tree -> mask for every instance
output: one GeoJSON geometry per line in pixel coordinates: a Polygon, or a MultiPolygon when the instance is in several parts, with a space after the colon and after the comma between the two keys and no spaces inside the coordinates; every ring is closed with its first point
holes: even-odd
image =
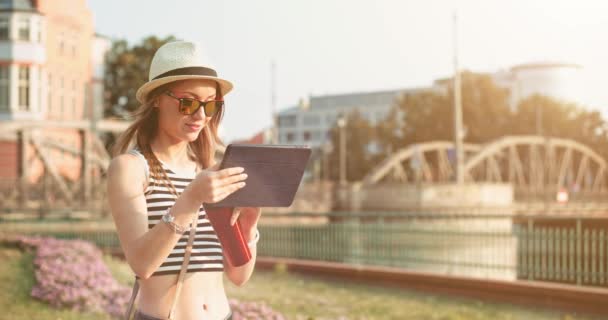
{"type": "Polygon", "coordinates": [[[537,135],[537,116],[542,117],[542,135],[550,137],[556,137],[575,140],[586,145],[601,155],[604,159],[608,159],[608,125],[601,115],[598,111],[590,111],[576,104],[563,102],[549,97],[538,95],[534,95],[521,101],[518,106],[517,111],[514,115],[511,127],[510,134],[518,134],[522,135],[526,134],[537,135]],[[540,116],[536,113],[540,110],[540,116]]]}
{"type": "MultiPolygon", "coordinates": [[[[507,91],[496,86],[490,76],[468,72],[462,72],[462,95],[463,125],[465,129],[465,138],[466,142],[481,143],[498,138],[506,132],[512,120],[512,114],[509,108],[507,91]]],[[[450,81],[446,86],[445,92],[431,89],[417,93],[406,94],[397,101],[396,108],[402,111],[403,116],[402,123],[402,138],[399,147],[404,147],[411,144],[435,140],[453,140],[454,133],[453,106],[453,88],[450,81]]]]}
{"type": "Polygon", "coordinates": [[[151,61],[154,54],[159,47],[168,42],[176,40],[172,35],[164,38],[158,38],[155,36],[149,36],[140,43],[130,47],[126,40],[118,40],[114,42],[107,58],[107,64],[104,82],[108,98],[109,109],[105,110],[104,115],[107,117],[115,116],[124,117],[127,113],[135,110],[139,104],[135,98],[135,94],[138,88],[144,83],[148,81],[148,73],[151,61]]]}
{"type": "MultiPolygon", "coordinates": [[[[371,144],[374,140],[374,129],[365,118],[363,118],[359,112],[356,111],[346,115],[346,124],[343,130],[346,137],[346,175],[347,181],[355,181],[360,180],[372,169],[372,155],[369,151],[371,144]]],[[[330,130],[332,150],[329,154],[329,178],[334,181],[339,181],[340,159],[340,134],[342,134],[339,127],[336,125],[330,130]]]]}

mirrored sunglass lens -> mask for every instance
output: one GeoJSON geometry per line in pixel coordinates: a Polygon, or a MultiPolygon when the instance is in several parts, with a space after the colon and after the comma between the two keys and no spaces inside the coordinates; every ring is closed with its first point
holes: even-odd
{"type": "Polygon", "coordinates": [[[214,115],[217,111],[219,107],[217,102],[215,101],[210,101],[205,104],[205,115],[209,117],[214,115]]]}
{"type": "Polygon", "coordinates": [[[191,99],[181,99],[181,112],[185,114],[192,114],[197,110],[199,105],[200,105],[198,101],[191,99]]]}

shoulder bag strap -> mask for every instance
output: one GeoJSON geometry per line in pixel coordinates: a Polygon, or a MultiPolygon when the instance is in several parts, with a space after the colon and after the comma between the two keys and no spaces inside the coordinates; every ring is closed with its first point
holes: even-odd
{"type": "Polygon", "coordinates": [[[174,300],[168,317],[169,320],[173,320],[173,316],[181,290],[183,283],[184,278],[189,261],[196,230],[197,224],[197,218],[195,218],[191,224],[189,239],[185,251],[184,259],[182,265],[178,278],[174,300]]]}
{"type": "Polygon", "coordinates": [[[127,310],[123,318],[125,320],[129,320],[131,317],[133,310],[134,303],[139,290],[139,283],[137,278],[135,278],[135,282],[134,283],[130,300],[128,305],[127,310]]]}

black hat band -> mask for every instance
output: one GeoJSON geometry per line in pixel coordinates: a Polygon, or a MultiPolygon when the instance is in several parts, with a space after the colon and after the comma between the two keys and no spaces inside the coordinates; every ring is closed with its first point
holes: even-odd
{"type": "Polygon", "coordinates": [[[183,67],[185,68],[180,68],[168,71],[157,76],[152,79],[153,80],[171,76],[190,75],[195,75],[208,76],[217,77],[217,72],[211,68],[201,67],[183,67]]]}

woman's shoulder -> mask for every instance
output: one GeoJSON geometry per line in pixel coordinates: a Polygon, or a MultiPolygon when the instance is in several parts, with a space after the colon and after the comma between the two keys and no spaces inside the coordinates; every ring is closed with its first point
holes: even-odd
{"type": "Polygon", "coordinates": [[[139,180],[142,179],[146,179],[148,170],[147,165],[144,158],[144,162],[137,154],[130,152],[121,154],[113,158],[110,163],[108,169],[108,173],[109,177],[118,175],[123,176],[128,176],[139,180]]]}

